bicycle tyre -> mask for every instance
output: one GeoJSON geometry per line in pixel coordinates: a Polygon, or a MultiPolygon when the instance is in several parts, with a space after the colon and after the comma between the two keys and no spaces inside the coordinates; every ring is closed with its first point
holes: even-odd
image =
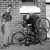
{"type": "Polygon", "coordinates": [[[45,41],[47,38],[47,33],[46,29],[43,28],[39,28],[39,37],[40,42],[45,41]],[[40,30],[41,29],[41,32],[40,30]]]}
{"type": "MultiPolygon", "coordinates": [[[[45,27],[46,31],[48,32],[50,28],[49,24],[50,26],[49,22],[50,23],[48,19],[46,18],[39,18],[38,20],[37,18],[36,25],[38,31],[40,27],[40,24],[41,20],[46,20],[48,23],[48,27],[45,27]],[[48,29],[48,30],[47,31],[47,29],[48,29]]],[[[43,24],[41,28],[43,27],[44,28],[43,26],[46,26],[43,24]]]]}
{"type": "Polygon", "coordinates": [[[19,32],[14,33],[12,37],[11,42],[14,44],[19,44],[19,45],[25,42],[23,41],[19,42],[19,39],[23,39],[25,35],[24,36],[23,32],[19,31],[19,32]]]}

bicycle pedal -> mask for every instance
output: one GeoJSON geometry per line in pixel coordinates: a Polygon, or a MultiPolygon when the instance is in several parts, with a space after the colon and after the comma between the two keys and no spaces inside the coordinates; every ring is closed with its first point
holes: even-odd
{"type": "Polygon", "coordinates": [[[18,41],[21,42],[21,40],[18,41]]]}

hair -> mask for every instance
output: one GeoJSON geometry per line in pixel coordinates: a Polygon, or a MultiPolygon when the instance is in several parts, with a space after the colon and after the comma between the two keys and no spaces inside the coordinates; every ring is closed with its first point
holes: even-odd
{"type": "Polygon", "coordinates": [[[12,9],[12,4],[8,4],[7,8],[8,7],[11,7],[12,9]]]}
{"type": "Polygon", "coordinates": [[[23,20],[26,20],[27,16],[28,15],[29,15],[29,19],[30,17],[30,15],[29,14],[27,14],[23,16],[23,20]]]}
{"type": "Polygon", "coordinates": [[[23,18],[23,20],[26,20],[26,16],[28,15],[24,15],[23,18]]]}

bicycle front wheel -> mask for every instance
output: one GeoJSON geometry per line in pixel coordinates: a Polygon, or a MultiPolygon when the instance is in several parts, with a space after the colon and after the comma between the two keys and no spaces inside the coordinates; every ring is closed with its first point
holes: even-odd
{"type": "Polygon", "coordinates": [[[18,41],[24,38],[24,36],[23,32],[19,31],[19,32],[13,34],[12,39],[11,40],[13,44],[21,44],[25,41],[20,41],[22,42],[18,41]]]}

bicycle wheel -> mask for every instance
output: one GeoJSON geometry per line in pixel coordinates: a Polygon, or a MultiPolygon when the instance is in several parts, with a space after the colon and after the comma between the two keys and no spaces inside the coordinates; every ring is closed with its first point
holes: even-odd
{"type": "Polygon", "coordinates": [[[39,38],[40,42],[45,41],[47,38],[47,33],[46,29],[42,28],[39,28],[39,38]]]}
{"type": "Polygon", "coordinates": [[[39,18],[36,22],[36,26],[38,31],[40,27],[41,28],[47,29],[45,30],[48,32],[50,28],[49,25],[50,22],[49,21],[47,18],[39,18]]]}
{"type": "Polygon", "coordinates": [[[19,31],[19,32],[13,34],[11,41],[13,44],[22,44],[24,41],[23,40],[21,41],[18,40],[24,39],[24,35],[23,32],[19,31]]]}

